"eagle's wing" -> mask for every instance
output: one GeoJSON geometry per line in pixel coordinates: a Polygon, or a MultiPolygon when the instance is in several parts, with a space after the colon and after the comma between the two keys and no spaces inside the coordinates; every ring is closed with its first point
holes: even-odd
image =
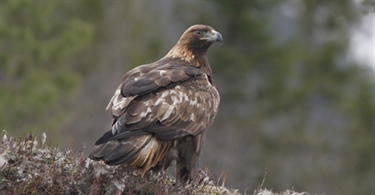
{"type": "Polygon", "coordinates": [[[168,63],[157,68],[145,71],[140,66],[138,71],[131,71],[126,75],[124,80],[117,90],[109,105],[115,118],[111,131],[104,134],[96,143],[98,145],[113,140],[118,140],[130,137],[143,135],[151,133],[155,134],[160,139],[172,139],[182,137],[189,134],[196,135],[205,129],[212,123],[219,101],[219,96],[215,88],[210,82],[207,75],[203,73],[200,69],[184,64],[174,64],[168,63]],[[210,100],[216,100],[213,104],[210,100]]]}
{"type": "Polygon", "coordinates": [[[121,87],[121,92],[124,97],[128,97],[136,95],[143,95],[147,94],[151,92],[167,86],[172,83],[182,82],[196,76],[204,74],[200,69],[188,65],[182,64],[175,65],[170,63],[168,63],[155,69],[151,70],[146,73],[139,73],[139,75],[128,78],[124,81],[121,87]]]}

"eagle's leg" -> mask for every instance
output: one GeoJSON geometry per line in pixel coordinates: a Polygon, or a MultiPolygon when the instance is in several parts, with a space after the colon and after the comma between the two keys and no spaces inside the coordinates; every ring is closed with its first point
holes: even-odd
{"type": "Polygon", "coordinates": [[[177,185],[184,184],[188,182],[190,180],[194,179],[195,174],[197,173],[199,160],[200,150],[196,150],[199,146],[198,142],[200,142],[201,141],[200,136],[188,136],[184,138],[183,137],[184,141],[179,143],[181,144],[178,149],[178,156],[176,166],[176,175],[177,185]]]}
{"type": "Polygon", "coordinates": [[[163,159],[155,166],[154,166],[151,170],[156,173],[158,172],[162,172],[167,170],[171,165],[173,160],[172,155],[171,156],[168,152],[163,159]]]}

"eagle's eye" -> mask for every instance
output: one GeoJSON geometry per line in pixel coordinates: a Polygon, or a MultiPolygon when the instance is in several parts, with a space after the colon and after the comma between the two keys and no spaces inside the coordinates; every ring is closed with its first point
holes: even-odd
{"type": "Polygon", "coordinates": [[[199,35],[203,34],[203,31],[202,30],[199,30],[195,31],[196,36],[197,35],[199,35]]]}

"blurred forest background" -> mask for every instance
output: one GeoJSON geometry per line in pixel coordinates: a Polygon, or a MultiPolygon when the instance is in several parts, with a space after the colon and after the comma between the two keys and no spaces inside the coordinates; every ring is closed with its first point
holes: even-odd
{"type": "Polygon", "coordinates": [[[206,166],[218,175],[223,171],[229,171],[227,187],[252,190],[262,182],[263,176],[267,172],[264,187],[279,191],[293,188],[297,191],[332,194],[375,194],[375,138],[374,117],[375,109],[374,56],[369,62],[354,54],[363,51],[374,51],[374,39],[364,41],[360,44],[353,44],[353,33],[374,33],[374,1],[334,0],[298,0],[204,1],[184,1],[60,0],[1,0],[0,5],[0,107],[0,128],[13,136],[22,136],[29,132],[46,132],[54,144],[79,148],[86,144],[88,151],[101,134],[109,128],[111,119],[109,113],[104,110],[123,74],[135,66],[155,61],[165,55],[177,41],[184,30],[193,24],[200,23],[211,25],[223,35],[224,41],[222,45],[213,44],[208,53],[216,83],[222,98],[219,112],[214,124],[209,130],[201,164],[202,168],[206,166]],[[367,18],[370,31],[363,32],[362,18],[367,18]]]}

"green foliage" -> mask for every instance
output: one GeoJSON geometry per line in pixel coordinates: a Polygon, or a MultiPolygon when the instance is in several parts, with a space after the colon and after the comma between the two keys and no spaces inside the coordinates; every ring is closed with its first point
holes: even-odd
{"type": "MultiPolygon", "coordinates": [[[[212,147],[210,151],[214,151],[225,143],[227,151],[246,150],[249,155],[242,155],[242,159],[236,159],[244,166],[234,165],[228,180],[242,181],[252,177],[256,178],[250,186],[256,186],[263,176],[263,172],[258,171],[265,166],[271,169],[265,185],[275,189],[284,189],[292,186],[315,193],[370,193],[374,185],[363,181],[362,177],[373,178],[374,169],[375,157],[371,151],[375,151],[375,142],[371,141],[374,134],[374,81],[373,71],[346,59],[349,42],[348,38],[351,29],[359,16],[351,1],[307,1],[283,3],[278,1],[269,2],[259,1],[215,1],[219,13],[225,16],[219,29],[224,35],[224,44],[210,58],[216,79],[221,79],[217,85],[221,91],[222,102],[216,123],[208,135],[208,139],[221,140],[216,147],[212,147]],[[282,42],[275,39],[283,34],[275,31],[269,22],[280,16],[280,6],[290,6],[296,11],[295,25],[282,42]],[[320,188],[325,191],[317,191],[312,185],[313,181],[303,179],[312,177],[314,181],[321,180],[320,188]],[[338,188],[329,185],[329,182],[346,183],[338,188]],[[336,178],[344,172],[351,177],[336,178]],[[285,174],[291,174],[288,180],[283,179],[285,174]],[[240,147],[237,143],[243,143],[240,147]]],[[[251,181],[241,183],[245,188],[251,181]]],[[[212,156],[222,155],[220,150],[212,156]]],[[[214,156],[207,161],[214,160],[214,156]]]]}
{"type": "Polygon", "coordinates": [[[39,125],[44,121],[54,121],[57,116],[51,114],[54,108],[61,99],[66,99],[80,83],[82,73],[74,71],[78,68],[70,63],[70,59],[83,51],[92,43],[95,33],[95,25],[82,19],[82,17],[76,16],[72,12],[80,10],[73,10],[68,6],[75,6],[79,5],[79,1],[59,1],[8,0],[0,2],[0,49],[1,53],[0,58],[0,79],[1,83],[0,87],[0,123],[2,129],[21,129],[23,132],[40,128],[47,128],[51,125],[39,125]]]}

